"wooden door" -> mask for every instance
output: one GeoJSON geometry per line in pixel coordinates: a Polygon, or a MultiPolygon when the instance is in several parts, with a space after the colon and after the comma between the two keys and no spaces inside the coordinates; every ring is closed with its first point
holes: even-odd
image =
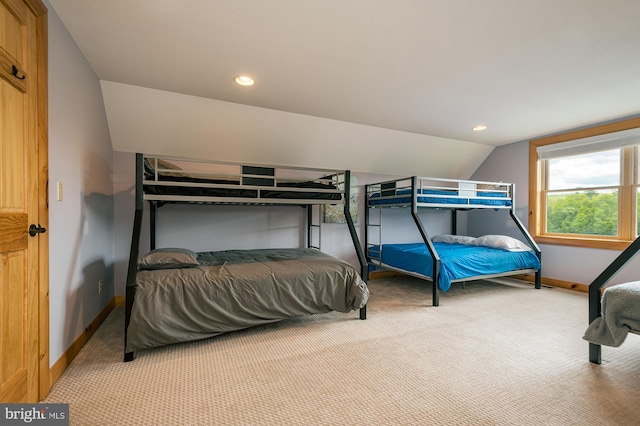
{"type": "Polygon", "coordinates": [[[44,347],[41,341],[44,334],[40,326],[48,325],[48,303],[43,315],[43,300],[47,300],[46,288],[48,284],[43,285],[44,273],[47,273],[46,252],[42,263],[40,255],[47,241],[41,232],[30,237],[29,230],[31,223],[42,231],[47,224],[46,185],[42,185],[46,168],[46,154],[41,157],[42,143],[42,113],[39,109],[39,81],[42,77],[38,70],[39,58],[38,29],[42,30],[29,3],[16,0],[0,0],[0,353],[0,402],[37,402],[48,390],[48,378],[41,384],[42,375],[46,373],[41,362],[44,357],[48,365],[48,338],[44,338],[44,347]],[[40,202],[44,193],[45,203],[40,202]]]}

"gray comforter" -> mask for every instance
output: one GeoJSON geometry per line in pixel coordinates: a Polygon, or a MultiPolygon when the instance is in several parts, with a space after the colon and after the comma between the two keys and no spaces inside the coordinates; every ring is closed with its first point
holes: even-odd
{"type": "Polygon", "coordinates": [[[260,250],[237,250],[197,253],[200,266],[192,268],[139,271],[137,275],[137,287],[127,334],[127,352],[205,338],[240,329],[293,317],[335,311],[347,313],[365,306],[369,295],[368,287],[352,266],[345,262],[313,249],[264,249],[260,250]]]}
{"type": "Polygon", "coordinates": [[[602,299],[602,315],[594,320],[588,327],[583,338],[591,343],[616,347],[620,346],[624,341],[629,331],[640,332],[640,281],[611,286],[605,289],[602,299]]]}

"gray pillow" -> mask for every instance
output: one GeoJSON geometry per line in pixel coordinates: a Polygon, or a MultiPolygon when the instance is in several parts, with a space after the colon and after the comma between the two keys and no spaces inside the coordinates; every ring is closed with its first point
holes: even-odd
{"type": "Polygon", "coordinates": [[[138,263],[138,268],[145,270],[166,269],[189,268],[195,267],[199,265],[196,253],[190,250],[181,248],[163,248],[153,250],[139,258],[138,263]]]}
{"type": "Polygon", "coordinates": [[[476,238],[475,237],[460,235],[445,234],[443,235],[436,236],[432,238],[432,242],[441,242],[453,244],[473,244],[476,238]]]}

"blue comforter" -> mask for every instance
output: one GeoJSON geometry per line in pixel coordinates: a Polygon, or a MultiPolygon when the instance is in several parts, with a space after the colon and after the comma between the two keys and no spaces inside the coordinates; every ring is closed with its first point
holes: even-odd
{"type": "MultiPolygon", "coordinates": [[[[467,278],[474,278],[484,275],[498,274],[523,269],[540,269],[540,261],[533,251],[522,251],[516,252],[479,246],[443,243],[433,243],[441,262],[441,270],[438,282],[439,287],[442,291],[446,291],[450,288],[452,280],[461,280],[467,278]]],[[[433,279],[433,260],[425,243],[412,243],[410,244],[384,244],[382,251],[382,262],[393,267],[427,276],[433,279]]],[[[369,249],[369,255],[375,259],[379,259],[379,248],[376,246],[369,249]]]]}

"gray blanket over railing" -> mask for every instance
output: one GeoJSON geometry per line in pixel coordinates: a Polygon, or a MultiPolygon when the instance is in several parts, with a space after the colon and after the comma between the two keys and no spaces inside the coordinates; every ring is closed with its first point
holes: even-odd
{"type": "Polygon", "coordinates": [[[612,286],[605,289],[602,298],[602,315],[594,320],[588,327],[583,338],[588,341],[595,344],[617,347],[621,345],[630,331],[640,332],[640,281],[636,281],[612,286]]]}

